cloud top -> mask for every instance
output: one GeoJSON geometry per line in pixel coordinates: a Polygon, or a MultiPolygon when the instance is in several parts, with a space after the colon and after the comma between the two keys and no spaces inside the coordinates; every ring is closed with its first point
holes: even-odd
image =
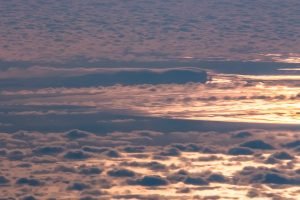
{"type": "Polygon", "coordinates": [[[118,84],[124,85],[157,84],[182,84],[190,82],[205,83],[208,79],[208,74],[203,70],[196,68],[173,68],[157,69],[135,68],[128,68],[108,69],[104,68],[90,69],[78,68],[68,69],[46,68],[33,67],[26,69],[9,69],[1,72],[0,79],[0,85],[6,89],[11,88],[31,88],[54,87],[80,87],[103,86],[110,86],[118,84]]]}

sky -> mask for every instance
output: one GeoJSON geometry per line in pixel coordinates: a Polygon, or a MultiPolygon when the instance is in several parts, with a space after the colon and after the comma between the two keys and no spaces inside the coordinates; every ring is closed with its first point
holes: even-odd
{"type": "Polygon", "coordinates": [[[300,1],[296,0],[165,0],[141,1],[115,0],[63,0],[59,1],[29,0],[0,0],[0,185],[0,193],[6,199],[30,200],[35,199],[183,199],[299,199],[300,169],[299,163],[300,141],[300,21],[300,1]]]}

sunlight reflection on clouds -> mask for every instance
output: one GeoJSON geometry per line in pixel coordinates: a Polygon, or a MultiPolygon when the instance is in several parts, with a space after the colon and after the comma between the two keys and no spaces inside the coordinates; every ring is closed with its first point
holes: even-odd
{"type": "Polygon", "coordinates": [[[94,112],[106,110],[118,110],[122,111],[126,110],[134,114],[146,116],[154,116],[183,119],[219,121],[248,122],[280,123],[295,124],[299,123],[299,110],[300,106],[298,102],[300,89],[298,76],[258,76],[225,74],[212,74],[213,79],[206,84],[189,83],[187,84],[177,84],[145,85],[125,86],[117,85],[109,87],[67,88],[50,88],[34,90],[10,91],[5,91],[1,93],[10,100],[1,102],[2,105],[44,105],[87,106],[91,108],[85,109],[84,112],[94,112]],[[292,80],[293,82],[286,81],[282,83],[282,80],[292,80]]]}

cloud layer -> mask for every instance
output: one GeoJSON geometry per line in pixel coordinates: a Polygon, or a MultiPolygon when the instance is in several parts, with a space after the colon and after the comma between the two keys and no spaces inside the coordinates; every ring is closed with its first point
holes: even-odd
{"type": "Polygon", "coordinates": [[[150,3],[146,0],[136,2],[113,0],[92,0],[84,2],[77,0],[71,2],[58,1],[51,3],[30,0],[25,4],[21,0],[3,1],[0,8],[2,23],[0,27],[0,33],[1,45],[0,58],[10,60],[46,60],[55,61],[79,57],[98,59],[109,58],[115,60],[155,60],[189,58],[216,59],[233,59],[238,60],[271,59],[261,54],[278,53],[299,53],[299,0],[281,1],[275,0],[263,1],[265,0],[248,1],[238,0],[234,1],[226,0],[222,2],[215,0],[205,1],[193,0],[181,1],[177,0],[169,1],[154,0],[150,3]]]}
{"type": "Polygon", "coordinates": [[[0,82],[2,89],[42,88],[53,87],[69,87],[73,88],[80,87],[103,86],[110,86],[118,84],[125,85],[152,84],[152,85],[161,84],[182,84],[190,82],[205,83],[208,79],[207,73],[203,70],[195,68],[166,68],[162,69],[130,68],[117,68],[119,69],[99,68],[88,69],[82,68],[65,69],[53,68],[43,68],[33,67],[26,69],[9,69],[2,72],[1,71],[0,82]]]}
{"type": "Polygon", "coordinates": [[[49,132],[45,133],[20,131],[13,133],[0,133],[0,153],[1,163],[0,192],[2,198],[35,199],[67,198],[72,199],[130,199],[134,198],[143,199],[176,199],[205,198],[209,199],[238,198],[242,199],[254,197],[261,198],[275,197],[285,199],[299,199],[298,187],[300,183],[299,147],[300,147],[298,131],[276,131],[252,129],[224,132],[204,131],[174,132],[168,133],[143,130],[127,132],[111,132],[104,134],[95,133],[78,130],[71,130],[64,132],[49,132]],[[265,148],[267,144],[272,144],[272,148],[265,148]],[[246,148],[251,154],[244,154],[246,148]],[[210,195],[214,190],[214,197],[210,195]]]}

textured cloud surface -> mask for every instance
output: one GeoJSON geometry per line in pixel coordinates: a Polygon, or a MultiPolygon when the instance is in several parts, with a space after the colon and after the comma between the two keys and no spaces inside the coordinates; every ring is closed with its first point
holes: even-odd
{"type": "Polygon", "coordinates": [[[31,195],[35,199],[168,199],[186,199],[199,198],[214,199],[237,198],[241,199],[250,198],[270,198],[295,199],[299,198],[300,173],[299,156],[299,135],[293,131],[270,131],[254,129],[230,132],[176,132],[168,133],[148,131],[113,132],[102,135],[79,130],[70,130],[66,132],[46,133],[18,131],[12,134],[1,133],[1,148],[0,152],[1,164],[0,189],[2,197],[22,199],[31,195]]]}
{"type": "Polygon", "coordinates": [[[182,58],[219,59],[233,59],[237,60],[268,59],[274,56],[263,56],[269,54],[275,55],[274,59],[278,60],[277,54],[284,54],[283,58],[289,56],[294,57],[288,53],[299,53],[299,25],[300,17],[299,10],[300,4],[298,0],[288,0],[284,1],[274,0],[256,0],[252,1],[236,0],[226,0],[221,2],[217,0],[191,0],[181,1],[177,0],[167,1],[155,0],[151,1],[143,0],[137,2],[113,0],[90,0],[84,2],[80,0],[47,2],[30,0],[25,3],[21,0],[1,1],[0,10],[1,15],[0,36],[1,43],[0,58],[7,60],[60,60],[78,57],[83,57],[99,59],[106,58],[117,60],[149,60],[182,58]]]}
{"type": "Polygon", "coordinates": [[[75,200],[130,199],[160,200],[170,199],[299,199],[300,173],[300,113],[299,109],[300,93],[300,25],[300,0],[141,0],[137,1],[119,0],[67,0],[61,1],[1,0],[0,8],[0,199],[44,200],[65,199],[75,200]]]}

